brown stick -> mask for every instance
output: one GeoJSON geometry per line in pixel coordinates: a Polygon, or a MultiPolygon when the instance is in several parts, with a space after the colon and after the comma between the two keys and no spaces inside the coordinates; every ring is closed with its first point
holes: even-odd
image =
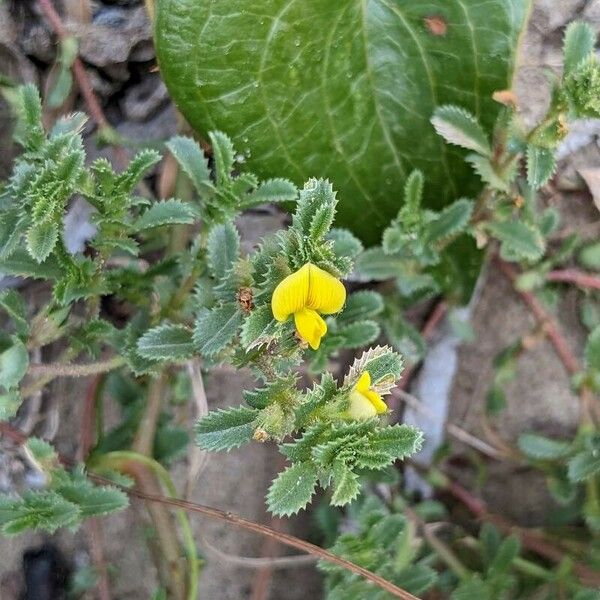
{"type": "MultiPolygon", "coordinates": [[[[250,521],[233,513],[183,500],[143,492],[134,488],[121,488],[127,494],[155,504],[161,504],[181,508],[187,511],[207,516],[214,519],[227,522],[239,527],[276,540],[284,544],[347,569],[363,577],[401,600],[419,600],[418,598],[384,579],[380,576],[343,558],[339,557],[324,549],[294,536],[276,531],[264,525],[250,521]]],[[[21,445],[27,442],[28,436],[16,428],[5,422],[0,422],[0,434],[7,437],[17,444],[21,445]]],[[[90,473],[90,477],[100,483],[114,485],[114,482],[103,477],[90,473]]],[[[59,454],[60,461],[67,465],[74,463],[59,454]]]]}
{"type": "Polygon", "coordinates": [[[551,271],[546,277],[546,281],[571,283],[583,288],[600,290],[600,277],[574,269],[567,269],[551,271]]]}

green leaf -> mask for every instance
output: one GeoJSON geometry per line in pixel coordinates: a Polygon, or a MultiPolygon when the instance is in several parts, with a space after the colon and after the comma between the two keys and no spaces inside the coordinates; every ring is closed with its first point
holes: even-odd
{"type": "Polygon", "coordinates": [[[236,304],[227,304],[209,311],[204,311],[200,313],[196,321],[196,326],[194,332],[194,341],[200,352],[208,357],[216,354],[227,346],[232,340],[243,322],[243,315],[236,304]]]}
{"type": "Polygon", "coordinates": [[[510,186],[503,178],[498,175],[489,159],[489,158],[476,154],[470,154],[466,157],[466,161],[473,167],[474,171],[478,174],[482,181],[493,189],[508,193],[510,190],[510,186]]]}
{"type": "Polygon", "coordinates": [[[148,149],[144,149],[136,154],[127,167],[125,171],[118,176],[116,180],[116,185],[120,191],[130,193],[141,180],[147,171],[153,166],[160,161],[161,157],[159,153],[154,150],[148,149]]]}
{"type": "Polygon", "coordinates": [[[490,569],[496,573],[504,573],[509,570],[513,562],[519,554],[521,545],[519,540],[516,536],[512,535],[502,541],[492,562],[491,561],[490,569]]]}
{"type": "Polygon", "coordinates": [[[488,138],[486,134],[474,115],[460,107],[452,105],[446,105],[436,109],[431,121],[437,133],[443,137],[448,143],[472,150],[483,156],[491,156],[491,149],[488,138]]]}
{"type": "Polygon", "coordinates": [[[382,312],[384,306],[382,297],[379,293],[369,290],[360,290],[349,295],[342,312],[336,317],[336,321],[340,324],[344,324],[363,319],[373,317],[382,312]]]}
{"type": "Polygon", "coordinates": [[[144,333],[138,340],[137,345],[137,350],[141,356],[148,359],[164,361],[169,360],[183,360],[188,358],[194,354],[194,346],[192,338],[192,333],[186,326],[167,323],[164,323],[144,333]]]}
{"type": "Polygon", "coordinates": [[[480,184],[458,150],[443,143],[429,121],[437,106],[458,104],[478,118],[486,132],[491,131],[500,107],[492,98],[493,91],[509,88],[518,36],[529,8],[529,0],[465,0],[461,2],[398,0],[334,2],[327,0],[287,3],[282,0],[221,0],[217,6],[207,0],[157,0],[156,5],[156,47],[162,76],[178,108],[197,131],[205,135],[208,128],[219,128],[231,135],[239,152],[246,157],[245,164],[263,180],[284,173],[298,186],[312,176],[329,178],[340,195],[338,223],[352,230],[369,244],[378,243],[383,230],[396,215],[407,177],[415,169],[421,169],[428,182],[424,204],[439,209],[457,198],[457,192],[476,197],[480,184]],[[443,33],[430,28],[432,14],[444,21],[443,33]]]}
{"type": "Polygon", "coordinates": [[[134,222],[133,226],[135,230],[142,230],[165,225],[176,224],[190,224],[194,222],[195,218],[195,212],[191,205],[175,199],[170,199],[164,201],[156,202],[148,209],[134,222]]]}
{"type": "Polygon", "coordinates": [[[24,344],[17,338],[13,336],[13,343],[0,354],[0,386],[8,390],[17,386],[26,373],[29,365],[29,357],[28,352],[24,344]]]}
{"type": "Polygon", "coordinates": [[[15,416],[23,401],[18,391],[16,390],[10,390],[5,393],[0,393],[0,421],[7,421],[15,416]]]}
{"type": "Polygon", "coordinates": [[[235,153],[232,141],[227,134],[220,131],[215,131],[208,133],[210,137],[215,165],[216,178],[218,186],[223,186],[229,181],[235,160],[235,153]]]}
{"type": "Polygon", "coordinates": [[[331,505],[336,506],[344,506],[356,498],[360,492],[360,487],[359,476],[350,469],[342,462],[334,463],[333,470],[333,485],[334,489],[331,501],[331,505]]]}
{"type": "Polygon", "coordinates": [[[15,137],[18,142],[28,150],[34,150],[40,147],[43,142],[45,135],[42,123],[42,110],[39,92],[35,85],[31,84],[27,84],[19,88],[18,100],[17,105],[19,117],[19,121],[15,137]]]}
{"type": "Polygon", "coordinates": [[[521,221],[506,221],[502,222],[492,222],[487,225],[492,234],[502,242],[501,253],[504,258],[509,260],[515,257],[532,261],[541,258],[545,250],[545,243],[539,232],[531,226],[521,221]]]}
{"type": "Polygon", "coordinates": [[[210,231],[207,242],[207,257],[208,263],[212,276],[218,281],[225,277],[225,276],[234,263],[239,258],[240,246],[240,241],[238,231],[233,224],[228,222],[214,227],[210,231]]]}
{"type": "Polygon", "coordinates": [[[365,251],[358,256],[355,267],[361,277],[378,281],[393,278],[397,276],[401,273],[405,260],[387,255],[381,247],[374,247],[365,251]]]}
{"type": "Polygon", "coordinates": [[[598,455],[597,451],[583,451],[573,457],[568,464],[568,476],[571,481],[582,481],[597,474],[600,470],[600,455],[598,455]]]}
{"type": "Polygon", "coordinates": [[[29,332],[29,323],[27,313],[27,309],[23,300],[20,294],[14,290],[5,290],[0,293],[0,305],[6,312],[14,323],[17,333],[23,336],[27,336],[29,332]]]}
{"type": "Polygon", "coordinates": [[[116,488],[109,486],[95,486],[84,477],[79,477],[72,483],[56,488],[60,495],[80,508],[82,517],[88,517],[107,514],[113,512],[126,508],[129,503],[127,495],[122,491],[116,488]]]}
{"type": "Polygon", "coordinates": [[[344,379],[344,385],[354,385],[360,376],[364,371],[368,371],[371,377],[373,389],[381,394],[388,393],[400,377],[403,369],[403,361],[400,355],[387,346],[377,346],[366,351],[358,358],[353,363],[344,379]]]}
{"type": "Polygon", "coordinates": [[[332,228],[325,238],[333,242],[333,250],[336,255],[352,258],[356,257],[363,249],[362,243],[349,231],[344,229],[332,228]]]}
{"type": "Polygon", "coordinates": [[[213,410],[206,416],[200,419],[196,425],[196,442],[202,448],[209,451],[221,451],[236,448],[250,441],[256,427],[254,423],[259,411],[244,407],[213,410]]]}
{"type": "Polygon", "coordinates": [[[520,436],[518,442],[519,449],[529,458],[536,460],[551,460],[561,458],[568,455],[571,450],[571,444],[563,441],[550,439],[536,434],[527,433],[520,436]]]}
{"type": "Polygon", "coordinates": [[[448,240],[462,232],[468,225],[473,209],[473,201],[466,199],[460,199],[447,207],[437,215],[436,219],[427,225],[426,232],[427,239],[429,243],[434,244],[448,240]]]}
{"type": "Polygon", "coordinates": [[[296,186],[287,179],[279,178],[274,178],[261,183],[260,186],[243,200],[240,207],[243,209],[266,203],[276,203],[294,201],[296,200],[298,193],[296,186]]]}
{"type": "Polygon", "coordinates": [[[548,182],[556,168],[556,162],[555,155],[553,150],[536,146],[530,144],[527,148],[527,178],[528,182],[534,189],[538,189],[548,182]]]}
{"type": "Polygon", "coordinates": [[[28,231],[27,236],[27,246],[29,253],[33,259],[40,263],[44,262],[48,257],[54,248],[58,239],[58,226],[52,219],[38,224],[33,224],[28,231]]]}
{"type": "Polygon", "coordinates": [[[581,22],[574,22],[569,24],[566,30],[564,40],[564,70],[565,74],[569,74],[575,71],[577,67],[593,53],[596,41],[596,33],[589,23],[581,22]]]}
{"type": "Polygon", "coordinates": [[[591,369],[600,371],[600,325],[597,325],[588,337],[586,344],[584,353],[586,365],[591,369]]]}
{"type": "Polygon", "coordinates": [[[166,145],[188,177],[189,177],[197,192],[201,195],[208,189],[212,187],[212,183],[210,179],[210,171],[208,167],[208,162],[202,150],[197,142],[189,137],[177,136],[169,140],[166,145]]]}
{"type": "Polygon", "coordinates": [[[267,304],[254,309],[245,319],[242,327],[240,339],[241,343],[246,350],[258,347],[264,344],[268,344],[275,339],[279,327],[273,316],[270,305],[267,304]]]}
{"type": "Polygon", "coordinates": [[[420,208],[422,200],[424,187],[424,176],[422,172],[418,170],[413,170],[407,179],[404,189],[404,199],[406,210],[414,213],[418,212],[420,208]]]}
{"type": "Polygon", "coordinates": [[[364,347],[372,343],[379,337],[380,329],[376,322],[368,320],[354,322],[341,328],[336,332],[336,336],[340,336],[342,340],[342,347],[354,349],[364,347]]]}
{"type": "Polygon", "coordinates": [[[77,505],[70,502],[54,491],[33,492],[28,491],[23,494],[22,498],[12,498],[8,496],[0,496],[0,531],[5,535],[9,536],[16,535],[30,529],[42,529],[52,533],[61,527],[71,526],[78,523],[81,518],[81,511],[77,505]]]}
{"type": "Polygon", "coordinates": [[[589,269],[600,271],[600,242],[597,243],[586,245],[581,251],[578,257],[578,259],[582,266],[589,269]]]}
{"type": "Polygon", "coordinates": [[[313,496],[318,477],[317,469],[311,462],[295,463],[279,474],[270,487],[267,496],[267,504],[270,511],[277,516],[289,516],[296,513],[307,505],[313,496]]]}

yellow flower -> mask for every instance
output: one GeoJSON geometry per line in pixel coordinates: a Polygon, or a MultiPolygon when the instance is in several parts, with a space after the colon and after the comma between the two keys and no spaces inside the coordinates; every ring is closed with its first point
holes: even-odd
{"type": "Polygon", "coordinates": [[[371,389],[371,376],[366,370],[360,377],[350,394],[350,399],[349,414],[354,420],[367,419],[379,414],[386,412],[387,407],[380,394],[371,389]]]}
{"type": "Polygon", "coordinates": [[[293,314],[298,334],[315,350],[319,347],[321,339],[327,332],[327,326],[320,314],[331,314],[339,312],[345,303],[346,293],[344,286],[341,282],[329,273],[310,263],[306,263],[302,268],[286,277],[276,288],[272,297],[272,311],[276,320],[285,321],[293,314]]]}

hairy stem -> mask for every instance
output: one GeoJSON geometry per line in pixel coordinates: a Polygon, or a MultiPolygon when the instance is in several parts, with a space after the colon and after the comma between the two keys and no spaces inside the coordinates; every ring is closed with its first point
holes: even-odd
{"type": "Polygon", "coordinates": [[[58,363],[36,364],[29,365],[28,374],[37,375],[45,378],[50,377],[53,379],[59,377],[86,377],[94,375],[102,374],[120,367],[124,365],[126,361],[123,357],[117,356],[106,360],[81,364],[58,363]]]}

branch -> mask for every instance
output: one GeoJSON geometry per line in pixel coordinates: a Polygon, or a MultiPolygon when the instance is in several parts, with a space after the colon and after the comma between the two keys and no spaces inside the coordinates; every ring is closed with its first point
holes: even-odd
{"type": "Polygon", "coordinates": [[[546,281],[571,283],[583,288],[600,290],[600,277],[574,269],[567,269],[563,270],[555,270],[550,272],[546,277],[546,281]]]}

